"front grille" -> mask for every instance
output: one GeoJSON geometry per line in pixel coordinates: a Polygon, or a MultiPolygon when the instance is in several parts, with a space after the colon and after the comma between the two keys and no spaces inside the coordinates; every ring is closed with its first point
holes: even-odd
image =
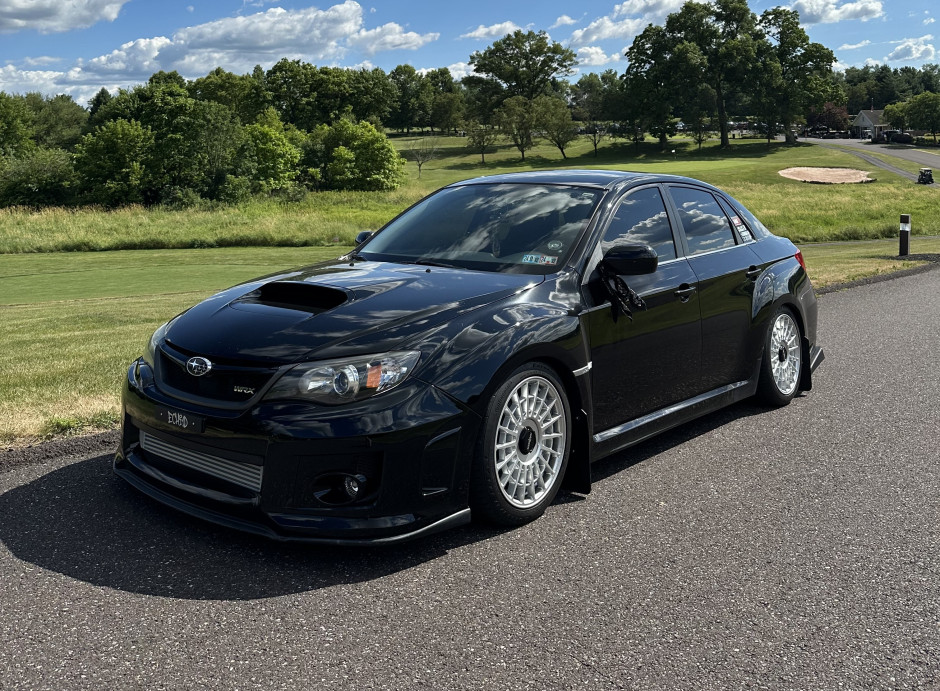
{"type": "Polygon", "coordinates": [[[263,466],[234,461],[203,453],[182,448],[140,430],[140,445],[143,450],[160,458],[215,477],[255,492],[260,492],[262,484],[263,466]]]}
{"type": "Polygon", "coordinates": [[[190,355],[183,352],[178,352],[165,345],[158,351],[159,363],[159,381],[168,388],[170,393],[177,392],[193,398],[217,401],[221,404],[234,404],[245,403],[253,398],[271,379],[278,371],[276,367],[266,368],[230,365],[226,363],[214,362],[210,371],[202,376],[194,376],[187,372],[186,363],[190,355]]]}

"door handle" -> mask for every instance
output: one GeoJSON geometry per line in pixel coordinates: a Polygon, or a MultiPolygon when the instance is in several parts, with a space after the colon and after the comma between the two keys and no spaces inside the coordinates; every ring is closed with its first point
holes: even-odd
{"type": "Polygon", "coordinates": [[[762,268],[752,265],[745,274],[748,279],[753,281],[757,279],[762,272],[762,268]]]}
{"type": "Polygon", "coordinates": [[[692,294],[696,291],[696,287],[686,284],[682,284],[674,293],[679,299],[682,303],[688,302],[692,294]]]}

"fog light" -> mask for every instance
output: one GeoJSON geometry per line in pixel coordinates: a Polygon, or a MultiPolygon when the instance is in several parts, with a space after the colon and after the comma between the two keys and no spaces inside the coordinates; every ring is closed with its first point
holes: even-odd
{"type": "Polygon", "coordinates": [[[362,489],[364,478],[360,476],[346,476],[344,483],[344,486],[346,493],[350,499],[356,499],[360,493],[362,489]]]}

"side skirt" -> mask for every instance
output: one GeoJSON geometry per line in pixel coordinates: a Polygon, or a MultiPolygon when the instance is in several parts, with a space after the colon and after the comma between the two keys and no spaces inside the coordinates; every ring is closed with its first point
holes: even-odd
{"type": "Polygon", "coordinates": [[[750,380],[742,381],[727,385],[653,412],[644,416],[593,435],[592,461],[598,460],[679,425],[754,395],[757,388],[757,377],[750,380]]]}

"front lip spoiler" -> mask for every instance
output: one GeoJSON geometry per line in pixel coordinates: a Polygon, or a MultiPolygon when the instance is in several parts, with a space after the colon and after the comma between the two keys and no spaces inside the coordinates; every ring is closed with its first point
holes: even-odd
{"type": "Polygon", "coordinates": [[[362,546],[398,544],[440,531],[469,523],[471,519],[471,510],[467,508],[463,509],[416,530],[396,535],[368,538],[335,538],[308,536],[286,535],[275,531],[261,524],[239,518],[189,503],[176,497],[145,481],[135,473],[119,466],[118,461],[126,460],[118,453],[113,468],[117,475],[141,492],[160,502],[189,515],[229,528],[261,536],[278,542],[300,543],[339,546],[362,546]]]}

